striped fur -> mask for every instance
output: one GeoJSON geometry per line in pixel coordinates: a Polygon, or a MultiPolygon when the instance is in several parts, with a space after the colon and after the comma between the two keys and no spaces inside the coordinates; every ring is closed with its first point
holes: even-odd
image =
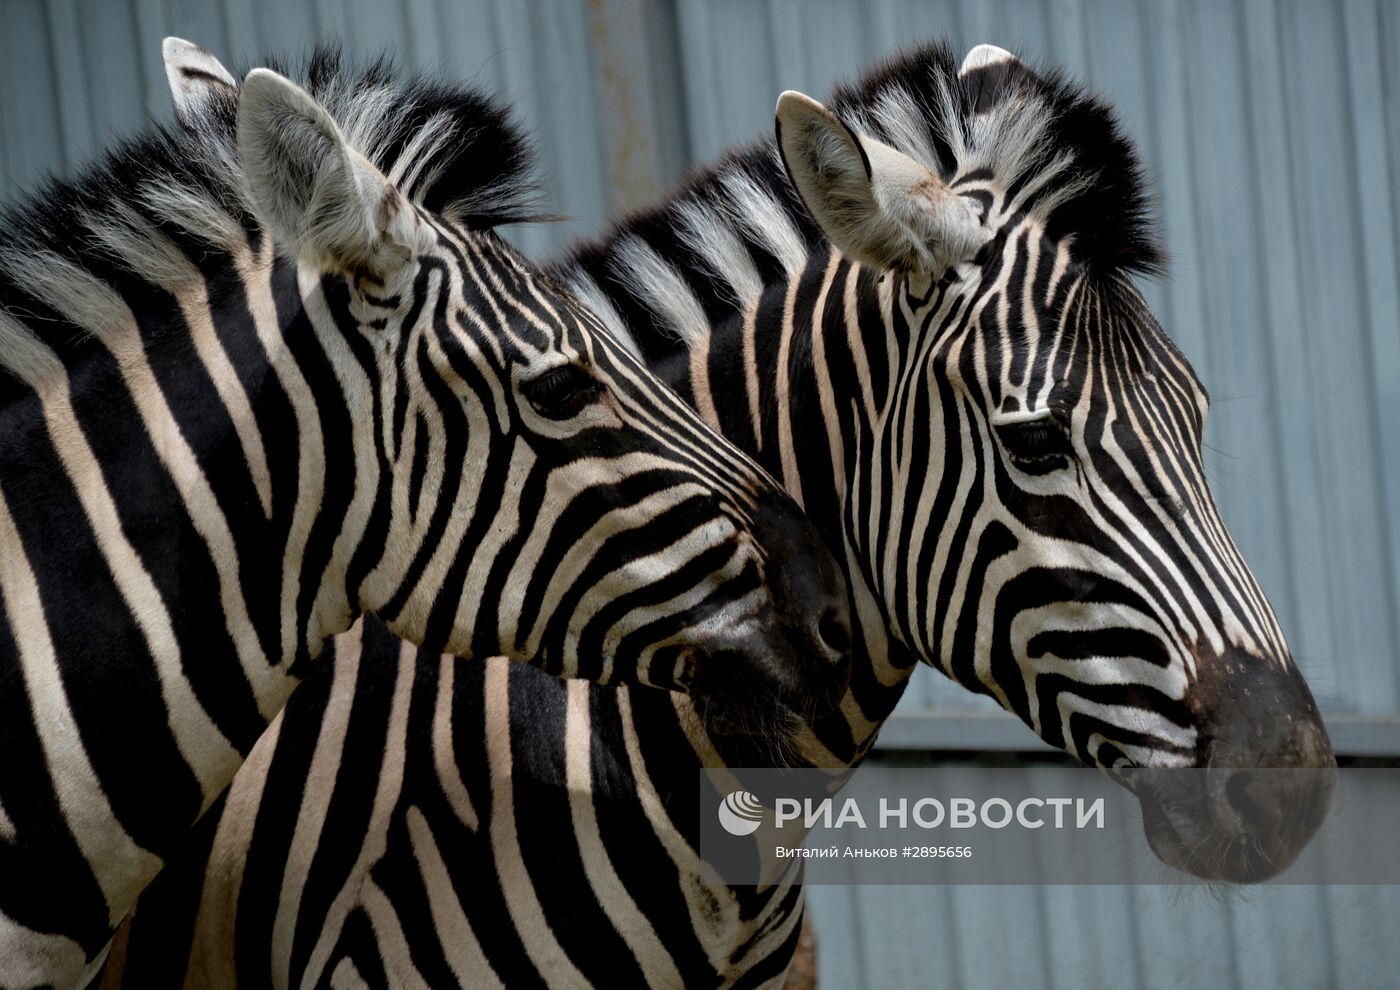
{"type": "MultiPolygon", "coordinates": [[[[996,50],[978,50],[962,72],[944,48],[928,46],[886,65],[831,100],[837,123],[880,140],[960,193],[989,229],[982,248],[946,269],[871,270],[831,248],[787,180],[770,142],[729,155],[660,206],[632,217],[561,263],[557,272],[714,424],[768,466],[797,497],[846,566],[854,603],[857,666],[839,715],[817,721],[799,756],[822,766],[858,763],[920,660],[997,699],[1049,743],[1099,766],[1329,765],[1331,750],[1273,616],[1214,510],[1200,460],[1206,392],[1148,311],[1130,276],[1160,266],[1132,153],[1105,107],[1055,76],[1038,76],[996,50]]],[[[802,894],[797,866],[763,889],[714,887],[697,856],[699,767],[760,764],[770,756],[754,740],[701,731],[685,698],[554,682],[493,660],[484,671],[418,654],[392,679],[383,665],[348,660],[319,690],[317,711],[288,710],[282,728],[325,740],[322,769],[280,754],[280,739],[234,784],[229,811],[136,916],[122,973],[103,986],[301,985],[337,977],[350,986],[779,987],[800,935],[802,894]],[[393,684],[409,717],[400,743],[383,744],[382,716],[363,735],[324,712],[374,704],[393,684]],[[322,822],[291,846],[309,781],[324,800],[377,809],[322,822]],[[189,958],[171,958],[168,926],[176,919],[189,958]],[[495,738],[485,756],[460,740],[495,738]],[[572,842],[543,823],[570,820],[572,842]]],[[[1178,865],[1224,879],[1272,855],[1275,869],[1308,838],[1327,795],[1303,794],[1281,851],[1260,835],[1222,852],[1210,834],[1178,865]]]]}
{"type": "Polygon", "coordinates": [[[841,650],[820,638],[844,627],[845,594],[832,560],[794,504],[757,465],[721,440],[614,341],[567,291],[508,247],[489,227],[529,216],[529,149],[504,110],[476,92],[399,78],[383,62],[359,72],[324,50],[297,71],[305,90],[266,68],[253,71],[238,90],[217,72],[181,104],[181,124],[126,144],[73,183],[56,182],[0,219],[0,750],[0,986],[76,986],[100,964],[113,928],[219,793],[330,638],[369,610],[402,637],[463,656],[505,654],[562,675],[686,690],[731,718],[758,718],[774,733],[844,686],[841,650]]]}

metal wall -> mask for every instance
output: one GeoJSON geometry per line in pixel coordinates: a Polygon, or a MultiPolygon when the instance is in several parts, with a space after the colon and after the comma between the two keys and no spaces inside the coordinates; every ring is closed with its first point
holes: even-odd
{"type": "MultiPolygon", "coordinates": [[[[489,85],[515,104],[538,137],[555,208],[576,220],[512,235],[539,254],[664,190],[686,164],[770,129],[773,100],[786,87],[822,94],[832,82],[906,43],[943,34],[960,50],[987,40],[1066,67],[1113,101],[1144,152],[1157,189],[1173,273],[1146,288],[1149,298],[1214,395],[1206,462],[1226,519],[1274,604],[1345,753],[1400,755],[1400,170],[1400,4],[1389,0],[1200,0],[1159,4],[1106,0],[398,0],[213,0],[0,0],[0,198],[8,198],[47,169],[68,171],[105,141],[169,110],[158,42],[172,32],[207,46],[231,65],[269,50],[293,51],[322,36],[489,85]]],[[[1140,888],[927,888],[816,888],[824,987],[1176,986],[1385,987],[1400,985],[1400,895],[1393,889],[1273,889],[1220,900],[1198,892],[1140,888]]],[[[881,740],[888,749],[1031,749],[1037,744],[1017,722],[923,670],[881,740]]]]}
{"type": "Polygon", "coordinates": [[[8,198],[48,169],[66,173],[116,135],[130,132],[150,116],[169,118],[171,101],[161,62],[160,39],[173,33],[205,46],[232,68],[272,52],[298,54],[319,38],[334,39],[355,53],[389,53],[402,63],[477,82],[504,96],[521,114],[538,139],[555,208],[578,215],[580,222],[518,232],[515,239],[528,249],[541,252],[558,246],[570,232],[595,229],[610,209],[608,164],[598,120],[604,119],[595,92],[594,37],[603,19],[582,2],[520,3],[507,0],[302,0],[0,0],[0,197],[8,198]]]}

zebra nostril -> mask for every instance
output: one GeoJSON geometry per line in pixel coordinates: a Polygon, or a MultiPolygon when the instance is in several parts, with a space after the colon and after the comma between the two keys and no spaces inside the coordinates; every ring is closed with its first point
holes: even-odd
{"type": "Polygon", "coordinates": [[[695,684],[698,662],[695,650],[688,648],[682,650],[677,659],[677,666],[675,676],[676,688],[683,692],[690,692],[695,684]]]}
{"type": "Polygon", "coordinates": [[[851,637],[849,625],[842,610],[835,607],[829,607],[823,612],[818,624],[818,633],[823,644],[840,655],[844,655],[851,645],[851,637]]]}
{"type": "MultiPolygon", "coordinates": [[[[1216,828],[1233,839],[1246,839],[1250,833],[1247,824],[1252,805],[1247,796],[1248,773],[1231,769],[1212,767],[1206,771],[1207,811],[1216,828]]],[[[1255,814],[1255,826],[1261,824],[1255,814]]]]}

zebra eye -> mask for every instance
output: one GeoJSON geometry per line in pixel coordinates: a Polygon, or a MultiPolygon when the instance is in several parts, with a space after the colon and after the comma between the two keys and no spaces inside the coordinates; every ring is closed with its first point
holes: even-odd
{"type": "Polygon", "coordinates": [[[1054,458],[1067,458],[1073,456],[1073,446],[1067,433],[1060,423],[1052,419],[1040,419],[1025,422],[1002,424],[995,427],[998,439],[1013,460],[1030,463],[1042,462],[1054,458]]]}
{"type": "Polygon", "coordinates": [[[602,392],[602,385],[577,365],[568,364],[557,367],[522,385],[523,394],[537,412],[552,419],[566,419],[576,414],[602,392]]]}

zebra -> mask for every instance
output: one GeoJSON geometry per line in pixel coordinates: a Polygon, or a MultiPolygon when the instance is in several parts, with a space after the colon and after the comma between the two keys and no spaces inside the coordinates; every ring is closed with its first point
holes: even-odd
{"type": "Polygon", "coordinates": [[[1136,155],[1107,106],[1055,72],[1037,72],[1003,49],[979,45],[959,63],[945,45],[914,48],[837,90],[828,105],[790,92],[778,102],[776,139],[728,153],[656,207],[634,214],[555,264],[555,273],[726,436],[757,456],[797,498],[847,570],[857,661],[840,711],[815,721],[794,752],[772,754],[764,739],[712,730],[684,697],[553,681],[514,664],[446,664],[371,627],[285,712],[182,861],[151,890],[123,935],[103,988],[252,984],[678,987],[780,987],[803,928],[800,866],[763,888],[720,888],[697,852],[701,801],[699,768],[761,765],[773,756],[824,767],[859,763],[920,660],[998,701],[1050,744],[1098,767],[1209,767],[1216,832],[1185,834],[1193,824],[1141,793],[1153,848],[1167,864],[1221,881],[1259,879],[1287,865],[1318,826],[1330,797],[1325,773],[1271,800],[1278,818],[1250,836],[1229,833],[1232,767],[1335,765],[1327,734],[1274,616],[1214,509],[1200,457],[1208,397],[1185,358],[1154,320],[1133,281],[1162,268],[1136,155]],[[572,843],[545,823],[571,820],[572,843]]]}
{"type": "Polygon", "coordinates": [[[510,248],[493,229],[534,215],[531,146],[505,109],[479,91],[401,76],[385,61],[358,70],[329,48],[295,68],[255,68],[240,84],[207,52],[173,39],[165,45],[180,121],[124,144],[73,182],[54,181],[0,220],[0,695],[0,985],[80,986],[98,969],[117,923],[217,796],[331,638],[368,611],[405,639],[466,658],[504,654],[558,675],[692,692],[700,709],[760,725],[779,739],[843,696],[849,669],[847,597],[836,562],[788,494],[645,370],[561,283],[510,248]]]}

